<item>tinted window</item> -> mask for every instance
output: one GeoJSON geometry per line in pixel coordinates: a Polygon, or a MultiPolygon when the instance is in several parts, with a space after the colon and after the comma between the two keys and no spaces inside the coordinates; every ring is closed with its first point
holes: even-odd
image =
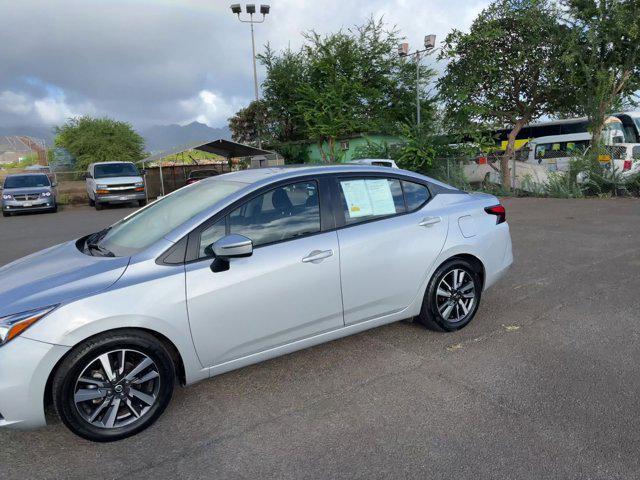
{"type": "Polygon", "coordinates": [[[385,217],[405,212],[405,208],[400,181],[396,179],[373,178],[359,179],[346,179],[340,181],[340,190],[346,224],[353,224],[377,218],[385,217]]]}
{"type": "Polygon", "coordinates": [[[10,176],[6,177],[4,185],[4,189],[20,188],[24,188],[45,187],[50,186],[50,182],[47,175],[20,175],[18,176],[10,176]]]}
{"type": "Polygon", "coordinates": [[[635,160],[639,160],[640,158],[640,147],[633,147],[632,154],[632,159],[635,160]]]}
{"type": "Polygon", "coordinates": [[[138,169],[131,163],[114,163],[112,164],[99,164],[94,166],[94,178],[98,179],[101,178],[108,178],[124,176],[139,176],[138,169]]]}
{"type": "Polygon", "coordinates": [[[302,182],[279,187],[253,199],[232,212],[229,216],[229,232],[246,236],[253,241],[254,246],[258,246],[302,236],[320,231],[320,214],[318,198],[318,190],[316,182],[302,182]]]}
{"type": "Polygon", "coordinates": [[[430,194],[426,186],[410,182],[402,181],[407,207],[407,209],[410,211],[416,210],[422,206],[428,201],[430,194]]]}

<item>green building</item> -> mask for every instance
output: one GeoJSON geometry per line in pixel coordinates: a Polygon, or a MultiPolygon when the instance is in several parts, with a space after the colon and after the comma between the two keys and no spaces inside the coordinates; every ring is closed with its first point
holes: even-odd
{"type": "MultiPolygon", "coordinates": [[[[354,153],[358,147],[366,146],[367,142],[374,143],[380,143],[385,142],[390,146],[398,144],[402,141],[400,137],[392,135],[370,133],[372,134],[355,134],[338,139],[335,142],[336,160],[342,162],[348,162],[354,159],[354,153]]],[[[303,142],[295,142],[308,145],[308,161],[311,163],[318,163],[323,161],[322,155],[319,149],[317,142],[303,142]]],[[[328,143],[326,142],[322,145],[325,153],[329,151],[328,143]]]]}

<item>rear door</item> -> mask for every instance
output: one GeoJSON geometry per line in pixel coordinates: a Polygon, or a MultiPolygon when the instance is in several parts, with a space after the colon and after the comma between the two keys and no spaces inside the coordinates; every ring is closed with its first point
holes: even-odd
{"type": "Polygon", "coordinates": [[[426,185],[395,177],[375,176],[346,176],[337,178],[334,184],[337,210],[338,234],[345,324],[349,325],[401,311],[407,307],[415,297],[430,267],[443,247],[447,232],[447,218],[444,211],[430,202],[431,196],[426,185]]]}

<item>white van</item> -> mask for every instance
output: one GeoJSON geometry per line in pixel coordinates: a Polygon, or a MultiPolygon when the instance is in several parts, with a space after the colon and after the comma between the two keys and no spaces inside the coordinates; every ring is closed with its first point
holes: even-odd
{"type": "Polygon", "coordinates": [[[131,162],[101,162],[90,164],[85,175],[86,181],[86,188],[90,205],[95,206],[96,210],[101,210],[104,204],[111,204],[136,202],[141,206],[146,205],[146,196],[144,180],[136,166],[131,162]]]}

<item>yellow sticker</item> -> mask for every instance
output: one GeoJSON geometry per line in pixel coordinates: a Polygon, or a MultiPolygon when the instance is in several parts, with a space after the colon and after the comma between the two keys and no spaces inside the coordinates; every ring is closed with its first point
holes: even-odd
{"type": "Polygon", "coordinates": [[[360,207],[356,206],[352,206],[351,209],[352,212],[356,212],[360,211],[360,207]]]}

